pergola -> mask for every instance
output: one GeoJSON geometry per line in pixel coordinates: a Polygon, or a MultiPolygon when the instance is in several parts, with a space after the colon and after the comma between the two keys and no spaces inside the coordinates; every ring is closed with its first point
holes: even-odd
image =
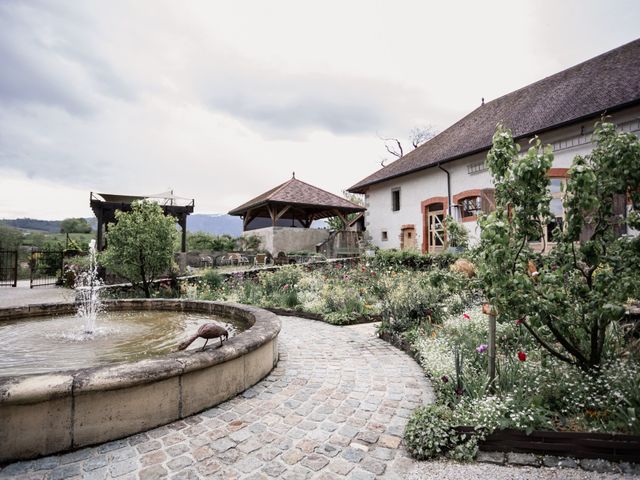
{"type": "Polygon", "coordinates": [[[90,205],[97,219],[97,247],[100,252],[105,248],[104,233],[108,224],[116,221],[115,212],[118,210],[126,212],[131,210],[131,204],[137,200],[148,200],[158,203],[161,207],[165,215],[169,215],[175,218],[181,229],[182,236],[181,243],[181,251],[186,253],[187,216],[194,212],[194,199],[190,199],[174,196],[172,191],[155,195],[143,196],[139,196],[99,193],[90,192],[90,205]]]}
{"type": "Polygon", "coordinates": [[[296,179],[294,174],[290,180],[258,196],[229,212],[230,215],[243,217],[243,231],[250,230],[251,223],[259,219],[269,219],[272,226],[281,226],[291,220],[291,226],[309,228],[315,220],[337,216],[343,219],[345,225],[349,223],[346,218],[347,214],[363,212],[367,209],[343,198],[309,184],[296,179]]]}

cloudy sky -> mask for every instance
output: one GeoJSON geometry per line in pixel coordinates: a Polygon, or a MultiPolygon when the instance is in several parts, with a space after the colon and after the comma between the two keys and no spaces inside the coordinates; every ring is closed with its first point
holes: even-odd
{"type": "Polygon", "coordinates": [[[407,137],[413,126],[431,125],[441,130],[479,105],[481,97],[489,100],[640,37],[640,1],[471,1],[467,2],[387,1],[167,1],[1,1],[0,6],[0,218],[30,217],[51,219],[92,215],[88,205],[89,191],[151,195],[172,188],[177,195],[195,198],[197,213],[224,212],[289,178],[294,170],[298,178],[337,193],[376,170],[386,154],[379,136],[407,137]]]}

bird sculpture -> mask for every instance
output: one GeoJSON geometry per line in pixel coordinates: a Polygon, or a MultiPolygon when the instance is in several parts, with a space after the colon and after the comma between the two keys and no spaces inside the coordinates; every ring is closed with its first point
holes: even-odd
{"type": "Polygon", "coordinates": [[[214,323],[206,323],[199,328],[197,332],[179,345],[177,350],[184,350],[198,338],[202,338],[206,339],[204,346],[202,348],[203,351],[210,339],[220,338],[220,346],[222,346],[223,338],[228,341],[228,331],[224,328],[214,323]]]}

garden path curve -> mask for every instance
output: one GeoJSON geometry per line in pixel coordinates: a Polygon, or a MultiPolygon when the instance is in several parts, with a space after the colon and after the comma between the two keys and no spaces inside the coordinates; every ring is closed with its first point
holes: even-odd
{"type": "Polygon", "coordinates": [[[150,479],[167,477],[179,479],[204,478],[241,479],[376,478],[399,478],[413,468],[413,463],[400,443],[406,422],[414,408],[432,399],[431,387],[417,363],[406,354],[373,336],[373,326],[337,327],[320,322],[291,317],[282,317],[282,330],[279,337],[280,362],[271,374],[256,385],[235,398],[200,414],[124,439],[62,455],[11,464],[0,470],[0,478],[84,478],[150,479]]]}

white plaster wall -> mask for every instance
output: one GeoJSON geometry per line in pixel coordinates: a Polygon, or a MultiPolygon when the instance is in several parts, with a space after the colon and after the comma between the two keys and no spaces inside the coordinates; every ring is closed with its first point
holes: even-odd
{"type": "MultiPolygon", "coordinates": [[[[365,197],[367,210],[365,218],[366,228],[373,244],[385,249],[400,248],[401,225],[414,224],[416,229],[416,245],[421,249],[424,233],[421,206],[421,202],[435,196],[447,197],[447,175],[435,166],[425,170],[370,186],[365,197]],[[391,191],[396,188],[400,189],[400,211],[392,212],[391,191]],[[387,231],[388,241],[382,241],[382,231],[387,231]]],[[[540,136],[543,144],[554,144],[554,168],[569,168],[575,155],[587,155],[594,146],[589,142],[584,143],[593,130],[594,119],[583,122],[550,131],[540,136]]],[[[493,185],[488,171],[469,174],[466,166],[486,159],[486,152],[443,164],[443,168],[449,170],[451,177],[451,197],[465,190],[487,188],[493,185]]],[[[616,113],[610,120],[638,134],[640,127],[640,106],[616,113]]],[[[476,222],[464,222],[464,226],[469,230],[471,243],[477,242],[480,233],[476,222]]],[[[526,141],[520,141],[523,154],[530,147],[526,141]]]]}
{"type": "MultiPolygon", "coordinates": [[[[432,197],[440,196],[447,197],[447,174],[436,167],[371,186],[366,197],[367,201],[366,226],[373,243],[381,248],[400,248],[400,233],[402,225],[409,224],[414,224],[416,228],[416,242],[420,250],[423,240],[424,231],[422,221],[421,202],[432,197]],[[391,206],[391,189],[400,188],[400,211],[393,212],[391,206]],[[382,241],[382,233],[385,229],[388,233],[388,241],[382,241]]],[[[478,154],[448,163],[442,166],[450,172],[452,195],[469,189],[491,187],[491,179],[488,171],[471,175],[467,174],[467,165],[483,159],[484,155],[478,154]]],[[[470,224],[474,222],[464,224],[473,234],[474,228],[470,224]]]]}

